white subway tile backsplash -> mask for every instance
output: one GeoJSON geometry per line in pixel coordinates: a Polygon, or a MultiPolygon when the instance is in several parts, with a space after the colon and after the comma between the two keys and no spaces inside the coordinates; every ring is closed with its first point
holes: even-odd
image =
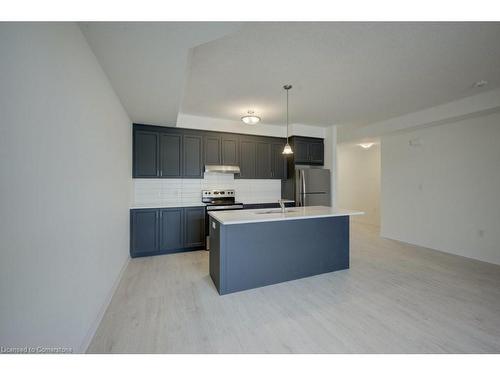
{"type": "Polygon", "coordinates": [[[220,189],[234,189],[236,192],[236,200],[243,203],[263,203],[276,202],[281,196],[281,184],[280,180],[256,180],[234,179],[234,175],[230,174],[210,173],[205,173],[204,179],[134,179],[134,205],[158,203],[159,204],[176,204],[180,205],[197,204],[201,202],[201,190],[220,189]]]}

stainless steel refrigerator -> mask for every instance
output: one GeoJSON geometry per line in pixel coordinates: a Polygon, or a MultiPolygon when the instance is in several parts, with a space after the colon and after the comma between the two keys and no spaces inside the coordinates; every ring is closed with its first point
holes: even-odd
{"type": "Polygon", "coordinates": [[[310,168],[296,168],[294,177],[295,183],[295,201],[297,206],[331,206],[330,169],[310,168]]]}

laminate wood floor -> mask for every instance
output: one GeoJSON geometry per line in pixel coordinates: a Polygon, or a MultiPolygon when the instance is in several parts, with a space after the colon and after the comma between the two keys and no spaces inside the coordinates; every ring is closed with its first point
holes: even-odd
{"type": "Polygon", "coordinates": [[[500,266],[485,263],[381,238],[377,228],[366,225],[351,224],[351,269],[335,272],[223,296],[219,296],[208,274],[208,251],[199,251],[136,259],[131,261],[89,348],[88,353],[500,353],[500,266]]]}

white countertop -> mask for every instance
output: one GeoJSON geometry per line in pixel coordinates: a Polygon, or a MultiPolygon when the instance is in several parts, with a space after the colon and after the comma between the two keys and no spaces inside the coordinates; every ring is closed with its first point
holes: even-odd
{"type": "Polygon", "coordinates": [[[167,208],[188,207],[200,207],[205,206],[205,204],[200,202],[185,202],[167,203],[157,202],[154,202],[150,203],[140,203],[134,204],[130,206],[130,209],[136,209],[159,208],[167,208]]]}
{"type": "Polygon", "coordinates": [[[208,213],[209,215],[220,223],[224,225],[277,221],[309,219],[316,218],[343,216],[363,215],[364,212],[345,209],[335,208],[324,206],[308,206],[306,207],[288,207],[285,213],[281,213],[281,209],[261,209],[243,210],[221,211],[212,211],[208,213]],[[270,211],[273,213],[265,213],[270,211]]]}
{"type": "MultiPolygon", "coordinates": [[[[206,204],[199,201],[181,201],[177,202],[161,202],[139,203],[135,203],[130,206],[130,209],[138,209],[159,208],[166,208],[189,207],[199,207],[206,206],[206,204]]],[[[278,204],[278,201],[266,202],[258,201],[260,202],[246,202],[241,204],[267,204],[271,203],[274,204],[278,204]]],[[[290,200],[289,202],[291,203],[295,202],[290,200]]]]}

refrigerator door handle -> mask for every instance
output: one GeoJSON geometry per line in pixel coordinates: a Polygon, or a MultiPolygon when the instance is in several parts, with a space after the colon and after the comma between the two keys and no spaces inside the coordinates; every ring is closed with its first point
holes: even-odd
{"type": "Polygon", "coordinates": [[[296,204],[297,206],[301,206],[301,178],[300,171],[296,170],[296,176],[297,176],[295,180],[295,194],[296,204]]]}
{"type": "Polygon", "coordinates": [[[305,206],[305,201],[306,187],[304,172],[305,171],[301,170],[302,186],[302,201],[303,199],[302,205],[305,206]]]}
{"type": "Polygon", "coordinates": [[[299,170],[299,203],[298,201],[299,206],[305,206],[305,201],[304,197],[305,191],[305,181],[304,172],[303,170],[299,170]]]}

